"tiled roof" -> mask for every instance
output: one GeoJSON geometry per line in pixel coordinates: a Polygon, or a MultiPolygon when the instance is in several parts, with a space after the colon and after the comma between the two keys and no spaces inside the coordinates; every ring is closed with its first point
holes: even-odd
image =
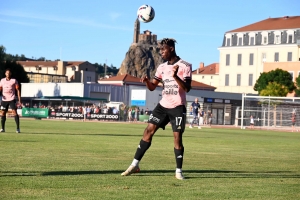
{"type": "MultiPolygon", "coordinates": [[[[39,65],[44,66],[56,66],[58,65],[58,61],[18,61],[16,62],[22,65],[29,66],[35,66],[39,65]]],[[[78,65],[83,63],[87,61],[68,61],[67,63],[67,67],[68,66],[78,65]]]]}
{"type": "Polygon", "coordinates": [[[44,66],[57,66],[58,62],[56,61],[18,61],[16,62],[22,65],[29,66],[35,66],[39,65],[44,66]]]}
{"type": "Polygon", "coordinates": [[[205,67],[196,69],[196,70],[192,71],[192,74],[204,74],[210,75],[208,74],[215,75],[216,73],[216,68],[219,63],[213,63],[205,67]],[[199,69],[198,73],[197,73],[197,69],[198,71],[199,69]]]}
{"type": "Polygon", "coordinates": [[[140,82],[140,78],[135,77],[128,74],[124,74],[124,75],[113,76],[113,77],[106,79],[102,79],[98,81],[108,81],[106,82],[112,81],[116,81],[131,82],[140,82]]]}
{"type": "MultiPolygon", "coordinates": [[[[107,82],[107,83],[115,81],[122,81],[126,83],[128,82],[135,83],[145,84],[140,82],[140,78],[135,77],[128,74],[124,74],[126,75],[121,75],[112,77],[107,79],[104,79],[98,80],[102,82],[103,81],[107,82]]],[[[208,85],[207,85],[203,83],[192,80],[191,85],[193,89],[207,89],[212,90],[216,89],[215,87],[208,85]]]]}
{"type": "Polygon", "coordinates": [[[67,63],[68,67],[70,65],[74,66],[75,65],[79,65],[87,61],[68,61],[67,63]]]}
{"type": "Polygon", "coordinates": [[[194,89],[206,89],[213,90],[217,88],[203,83],[192,80],[191,85],[193,90],[194,89]]]}
{"type": "Polygon", "coordinates": [[[270,30],[289,29],[300,28],[300,16],[283,16],[285,17],[275,18],[269,18],[252,24],[236,29],[229,31],[227,31],[227,33],[234,32],[244,32],[251,31],[270,30]]]}

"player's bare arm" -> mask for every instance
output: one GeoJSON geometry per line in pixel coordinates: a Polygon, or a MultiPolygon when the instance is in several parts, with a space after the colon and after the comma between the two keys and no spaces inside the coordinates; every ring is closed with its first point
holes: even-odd
{"type": "Polygon", "coordinates": [[[146,83],[147,88],[151,91],[155,90],[155,89],[159,83],[159,81],[155,79],[152,79],[152,81],[149,80],[147,76],[144,76],[141,78],[141,82],[146,83]]]}
{"type": "Polygon", "coordinates": [[[179,67],[180,66],[176,65],[173,68],[173,70],[172,75],[174,79],[178,84],[184,91],[189,92],[191,88],[191,80],[188,80],[184,81],[180,79],[177,75],[179,67]]]}
{"type": "Polygon", "coordinates": [[[18,84],[17,83],[15,89],[16,89],[19,103],[21,106],[21,98],[20,89],[18,84]]]}

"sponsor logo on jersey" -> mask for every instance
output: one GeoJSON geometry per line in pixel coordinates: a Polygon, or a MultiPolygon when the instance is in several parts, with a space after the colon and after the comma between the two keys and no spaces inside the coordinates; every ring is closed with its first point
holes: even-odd
{"type": "Polygon", "coordinates": [[[170,89],[166,90],[164,89],[162,93],[164,95],[177,95],[178,94],[178,90],[170,89]]]}

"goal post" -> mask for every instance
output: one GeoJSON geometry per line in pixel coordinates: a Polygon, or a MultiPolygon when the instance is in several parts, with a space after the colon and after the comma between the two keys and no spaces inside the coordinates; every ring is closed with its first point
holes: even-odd
{"type": "MultiPolygon", "coordinates": [[[[237,125],[240,125],[241,129],[245,129],[246,127],[250,125],[250,117],[252,116],[254,120],[254,125],[263,128],[271,129],[272,128],[277,129],[291,127],[292,123],[291,119],[294,112],[297,116],[297,111],[300,113],[300,101],[300,97],[283,97],[261,96],[257,96],[242,94],[242,104],[241,108],[236,110],[237,121],[237,125]]],[[[295,126],[300,126],[300,114],[299,114],[298,122],[296,116],[296,121],[295,126]]]]}

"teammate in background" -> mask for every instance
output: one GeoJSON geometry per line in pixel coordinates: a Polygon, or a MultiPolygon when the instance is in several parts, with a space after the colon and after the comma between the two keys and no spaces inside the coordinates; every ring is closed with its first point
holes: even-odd
{"type": "Polygon", "coordinates": [[[190,91],[191,87],[191,77],[192,65],[184,61],[178,56],[176,55],[175,48],[175,39],[163,38],[160,43],[160,51],[162,58],[168,62],[166,62],[158,66],[158,67],[153,80],[151,82],[146,76],[141,78],[141,82],[145,82],[148,89],[151,91],[155,90],[158,84],[162,82],[164,86],[162,93],[162,98],[149,117],[148,125],[144,131],[143,136],[139,144],[132,162],[128,169],[121,174],[123,176],[127,176],[140,171],[139,164],[145,153],[151,145],[152,139],[156,131],[160,128],[165,129],[165,126],[170,122],[172,127],[174,139],[174,150],[176,165],[175,177],[178,179],[183,180],[182,168],[184,151],[182,136],[185,129],[186,117],[186,93],[190,91]]]}
{"type": "Polygon", "coordinates": [[[200,107],[200,105],[198,101],[198,98],[195,98],[195,101],[191,104],[190,109],[192,110],[193,118],[191,121],[189,128],[193,128],[193,124],[195,123],[198,124],[198,111],[200,107]]]}
{"type": "Polygon", "coordinates": [[[16,79],[12,78],[11,77],[12,74],[10,69],[6,69],[5,71],[5,75],[6,77],[1,79],[0,84],[0,91],[2,91],[2,98],[1,107],[2,111],[1,122],[2,130],[1,128],[0,132],[5,132],[6,113],[7,113],[9,105],[12,110],[12,112],[14,116],[17,128],[15,133],[20,133],[19,121],[19,117],[17,113],[16,100],[15,102],[16,90],[17,92],[17,93],[19,104],[21,104],[21,97],[20,92],[19,85],[16,79]]]}
{"type": "Polygon", "coordinates": [[[254,129],[254,119],[252,115],[250,117],[250,129],[254,129]]]}

